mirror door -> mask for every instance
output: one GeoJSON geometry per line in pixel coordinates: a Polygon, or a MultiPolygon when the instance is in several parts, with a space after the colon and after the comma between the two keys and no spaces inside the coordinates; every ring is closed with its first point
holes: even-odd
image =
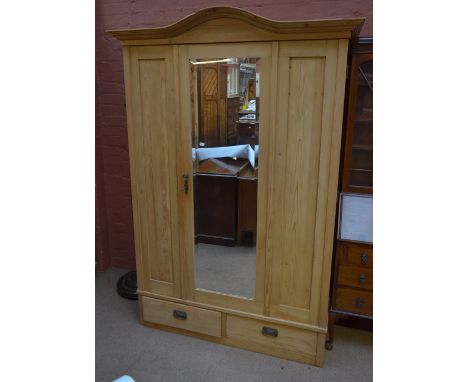
{"type": "Polygon", "coordinates": [[[263,313],[265,249],[266,175],[267,147],[270,101],[271,43],[246,43],[245,44],[189,45],[179,47],[179,59],[181,103],[181,125],[190,145],[184,144],[179,153],[191,161],[185,161],[183,188],[188,191],[185,203],[188,234],[184,236],[185,258],[181,260],[190,276],[185,288],[186,298],[214,305],[263,313]]]}

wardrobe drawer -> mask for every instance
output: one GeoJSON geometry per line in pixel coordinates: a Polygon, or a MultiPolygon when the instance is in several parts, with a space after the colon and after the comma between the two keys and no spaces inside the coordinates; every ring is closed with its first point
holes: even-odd
{"type": "Polygon", "coordinates": [[[373,262],[373,252],[371,248],[354,245],[347,246],[347,263],[351,265],[355,265],[359,266],[372,268],[373,262]]]}
{"type": "Polygon", "coordinates": [[[365,289],[372,290],[372,284],[373,274],[372,269],[367,268],[363,267],[347,266],[339,266],[338,275],[338,284],[341,285],[361,288],[365,289]]]}
{"type": "Polygon", "coordinates": [[[234,340],[253,350],[282,357],[294,354],[306,357],[312,357],[316,355],[317,333],[310,331],[253,319],[227,315],[226,330],[226,337],[234,340]]]}
{"type": "Polygon", "coordinates": [[[142,312],[143,320],[149,322],[187,330],[212,336],[221,337],[221,313],[219,312],[194,307],[187,305],[158,300],[142,296],[142,312]]]}
{"type": "Polygon", "coordinates": [[[342,288],[338,287],[336,290],[335,304],[336,308],[344,311],[348,311],[366,315],[372,315],[373,301],[372,292],[352,290],[353,289],[342,288]]]}

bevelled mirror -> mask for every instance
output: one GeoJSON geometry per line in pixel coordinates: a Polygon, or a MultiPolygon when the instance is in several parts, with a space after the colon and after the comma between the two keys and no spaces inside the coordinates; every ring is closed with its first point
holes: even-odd
{"type": "Polygon", "coordinates": [[[260,129],[259,116],[261,112],[260,103],[261,59],[240,57],[209,57],[197,59],[190,59],[190,94],[192,109],[192,142],[194,219],[195,289],[250,299],[255,299],[256,273],[257,213],[259,134],[260,129]]]}

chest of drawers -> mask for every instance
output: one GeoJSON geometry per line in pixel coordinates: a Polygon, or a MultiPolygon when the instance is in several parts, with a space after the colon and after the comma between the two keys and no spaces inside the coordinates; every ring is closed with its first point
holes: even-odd
{"type": "Polygon", "coordinates": [[[329,319],[329,339],[327,343],[327,348],[331,349],[333,340],[333,326],[337,318],[341,316],[355,316],[365,318],[372,318],[373,300],[373,250],[371,244],[365,244],[342,241],[338,240],[336,244],[334,267],[332,280],[330,312],[329,319]]]}
{"type": "Polygon", "coordinates": [[[334,283],[335,287],[332,294],[332,310],[350,314],[372,316],[372,281],[373,277],[372,272],[373,256],[372,245],[365,244],[361,244],[338,241],[336,251],[336,257],[334,273],[334,283]]]}

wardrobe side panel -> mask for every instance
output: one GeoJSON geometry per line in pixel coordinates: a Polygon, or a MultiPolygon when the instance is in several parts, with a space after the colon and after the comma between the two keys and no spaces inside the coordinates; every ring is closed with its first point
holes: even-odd
{"type": "Polygon", "coordinates": [[[323,273],[324,239],[327,213],[335,213],[328,210],[327,198],[329,191],[329,177],[339,175],[330,173],[330,156],[340,154],[331,152],[331,140],[333,128],[338,45],[338,41],[309,41],[305,42],[279,42],[277,113],[275,129],[275,147],[273,183],[271,201],[269,208],[270,220],[268,238],[271,242],[271,253],[269,257],[272,269],[271,298],[269,302],[270,314],[277,317],[315,324],[317,323],[320,305],[328,302],[321,300],[322,281],[330,275],[330,269],[323,273]]]}
{"type": "Polygon", "coordinates": [[[177,212],[176,194],[177,190],[176,177],[175,132],[174,107],[175,103],[174,90],[173,53],[171,47],[159,46],[157,47],[132,47],[130,51],[130,68],[131,82],[129,92],[130,105],[127,105],[129,120],[129,145],[132,176],[132,193],[137,260],[141,265],[139,271],[139,290],[172,296],[179,296],[178,267],[177,212]]]}

